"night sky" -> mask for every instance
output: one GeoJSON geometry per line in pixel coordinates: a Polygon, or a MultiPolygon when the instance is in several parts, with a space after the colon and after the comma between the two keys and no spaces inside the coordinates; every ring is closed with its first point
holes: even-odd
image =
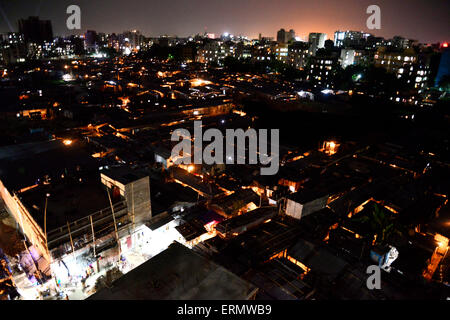
{"type": "Polygon", "coordinates": [[[74,33],[81,33],[90,28],[99,32],[120,33],[126,30],[137,29],[147,36],[173,35],[186,36],[202,33],[206,30],[217,35],[227,32],[236,35],[242,34],[256,39],[261,32],[263,36],[276,37],[276,32],[281,28],[289,29],[293,28],[298,36],[305,37],[310,32],[324,32],[332,39],[335,30],[354,30],[370,32],[378,36],[389,37],[399,35],[426,43],[450,41],[450,20],[448,16],[450,9],[450,0],[311,0],[307,1],[299,0],[125,0],[0,0],[0,32],[12,31],[5,19],[5,15],[14,31],[17,31],[17,19],[37,14],[43,19],[51,19],[55,35],[66,35],[74,33]],[[67,18],[66,9],[69,4],[77,4],[82,8],[81,30],[74,32],[67,30],[65,22],[67,18]],[[381,7],[381,30],[367,30],[366,25],[366,8],[373,3],[381,7]]]}

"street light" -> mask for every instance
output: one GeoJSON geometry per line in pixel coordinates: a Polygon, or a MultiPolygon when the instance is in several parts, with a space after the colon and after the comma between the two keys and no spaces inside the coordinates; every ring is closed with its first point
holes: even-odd
{"type": "Polygon", "coordinates": [[[47,192],[45,200],[44,217],[44,231],[46,244],[46,248],[48,255],[49,256],[50,256],[48,248],[47,235],[47,227],[46,223],[47,217],[47,209],[48,199],[50,196],[49,192],[48,194],[47,192]]]}

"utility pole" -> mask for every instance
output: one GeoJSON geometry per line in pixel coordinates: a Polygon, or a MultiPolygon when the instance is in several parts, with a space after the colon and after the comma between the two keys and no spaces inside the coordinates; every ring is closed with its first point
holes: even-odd
{"type": "Polygon", "coordinates": [[[47,213],[48,197],[51,195],[47,193],[46,196],[45,200],[44,217],[44,231],[46,244],[46,248],[47,255],[49,259],[48,263],[49,263],[50,270],[52,274],[52,278],[55,280],[56,288],[58,287],[55,275],[54,274],[51,266],[52,264],[52,260],[48,247],[47,227],[46,220],[47,222],[47,213]]]}
{"type": "Polygon", "coordinates": [[[134,195],[134,184],[132,181],[131,185],[132,193],[132,216],[133,230],[133,234],[135,230],[135,212],[134,195]]]}
{"type": "Polygon", "coordinates": [[[44,214],[44,229],[46,245],[46,250],[49,261],[48,261],[50,269],[50,271],[55,282],[55,289],[57,292],[58,285],[55,274],[54,273],[52,267],[52,259],[48,246],[47,227],[46,220],[47,222],[47,215],[48,199],[50,196],[49,192],[48,194],[47,192],[46,196],[44,214]]]}
{"type": "Polygon", "coordinates": [[[74,254],[74,248],[72,236],[71,234],[69,222],[66,220],[69,234],[71,244],[72,250],[72,254],[74,254]]]}
{"type": "Polygon", "coordinates": [[[46,223],[47,219],[47,211],[48,197],[51,195],[47,193],[46,196],[45,201],[44,218],[44,232],[45,236],[46,246],[47,252],[48,250],[48,246],[47,231],[47,227],[46,223]]]}
{"type": "Polygon", "coordinates": [[[97,268],[97,272],[101,271],[100,270],[99,263],[98,259],[96,255],[96,251],[95,236],[93,224],[92,215],[89,216],[90,220],[91,227],[93,242],[93,249],[94,257],[96,261],[97,268]]]}
{"type": "Polygon", "coordinates": [[[121,253],[121,248],[118,233],[116,222],[116,220],[114,210],[111,199],[109,191],[106,186],[106,190],[110,204],[111,209],[113,218],[114,227],[115,231],[115,235],[119,250],[119,261],[120,263],[121,253]]]}

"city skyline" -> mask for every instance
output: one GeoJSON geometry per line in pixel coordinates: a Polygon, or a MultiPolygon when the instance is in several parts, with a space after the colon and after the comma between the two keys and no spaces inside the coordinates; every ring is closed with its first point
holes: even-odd
{"type": "Polygon", "coordinates": [[[155,37],[166,35],[183,37],[208,32],[218,35],[227,32],[234,35],[242,35],[256,39],[260,33],[266,37],[276,37],[276,32],[281,28],[292,29],[304,40],[310,32],[319,32],[326,33],[328,39],[333,39],[334,32],[338,30],[350,30],[363,31],[387,38],[399,35],[425,43],[448,42],[448,23],[445,15],[450,7],[449,2],[437,1],[430,1],[437,4],[431,6],[430,2],[412,1],[405,3],[392,3],[388,1],[378,1],[381,11],[381,30],[370,30],[364,25],[368,16],[365,12],[370,1],[345,0],[338,3],[326,0],[308,3],[285,1],[274,3],[267,1],[259,1],[257,7],[253,0],[240,3],[240,7],[236,7],[233,2],[221,3],[208,3],[202,0],[195,0],[187,4],[183,1],[175,0],[169,3],[153,3],[137,0],[127,1],[126,6],[115,0],[90,2],[84,1],[76,1],[81,9],[81,30],[68,30],[65,23],[67,18],[66,9],[72,2],[64,0],[56,3],[31,1],[13,2],[0,2],[1,11],[0,32],[18,31],[17,24],[18,19],[36,15],[43,19],[50,19],[53,26],[54,34],[60,36],[83,33],[90,29],[107,33],[119,33],[127,30],[136,29],[146,36],[155,37]],[[190,8],[191,12],[185,12],[190,8]]]}
{"type": "Polygon", "coordinates": [[[246,315],[263,317],[287,308],[274,302],[287,299],[297,315],[303,301],[339,301],[450,300],[450,53],[447,15],[450,1],[340,0],[221,1],[217,0],[126,0],[50,0],[0,0],[0,275],[0,300],[176,300],[172,307],[160,304],[167,317],[222,318],[246,315]]]}

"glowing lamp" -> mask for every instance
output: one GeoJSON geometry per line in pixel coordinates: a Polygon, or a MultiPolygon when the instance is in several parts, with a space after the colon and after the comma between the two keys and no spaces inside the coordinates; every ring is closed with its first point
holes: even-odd
{"type": "Polygon", "coordinates": [[[72,75],[70,74],[64,74],[62,77],[63,80],[67,82],[70,81],[74,80],[73,79],[72,75]]]}

